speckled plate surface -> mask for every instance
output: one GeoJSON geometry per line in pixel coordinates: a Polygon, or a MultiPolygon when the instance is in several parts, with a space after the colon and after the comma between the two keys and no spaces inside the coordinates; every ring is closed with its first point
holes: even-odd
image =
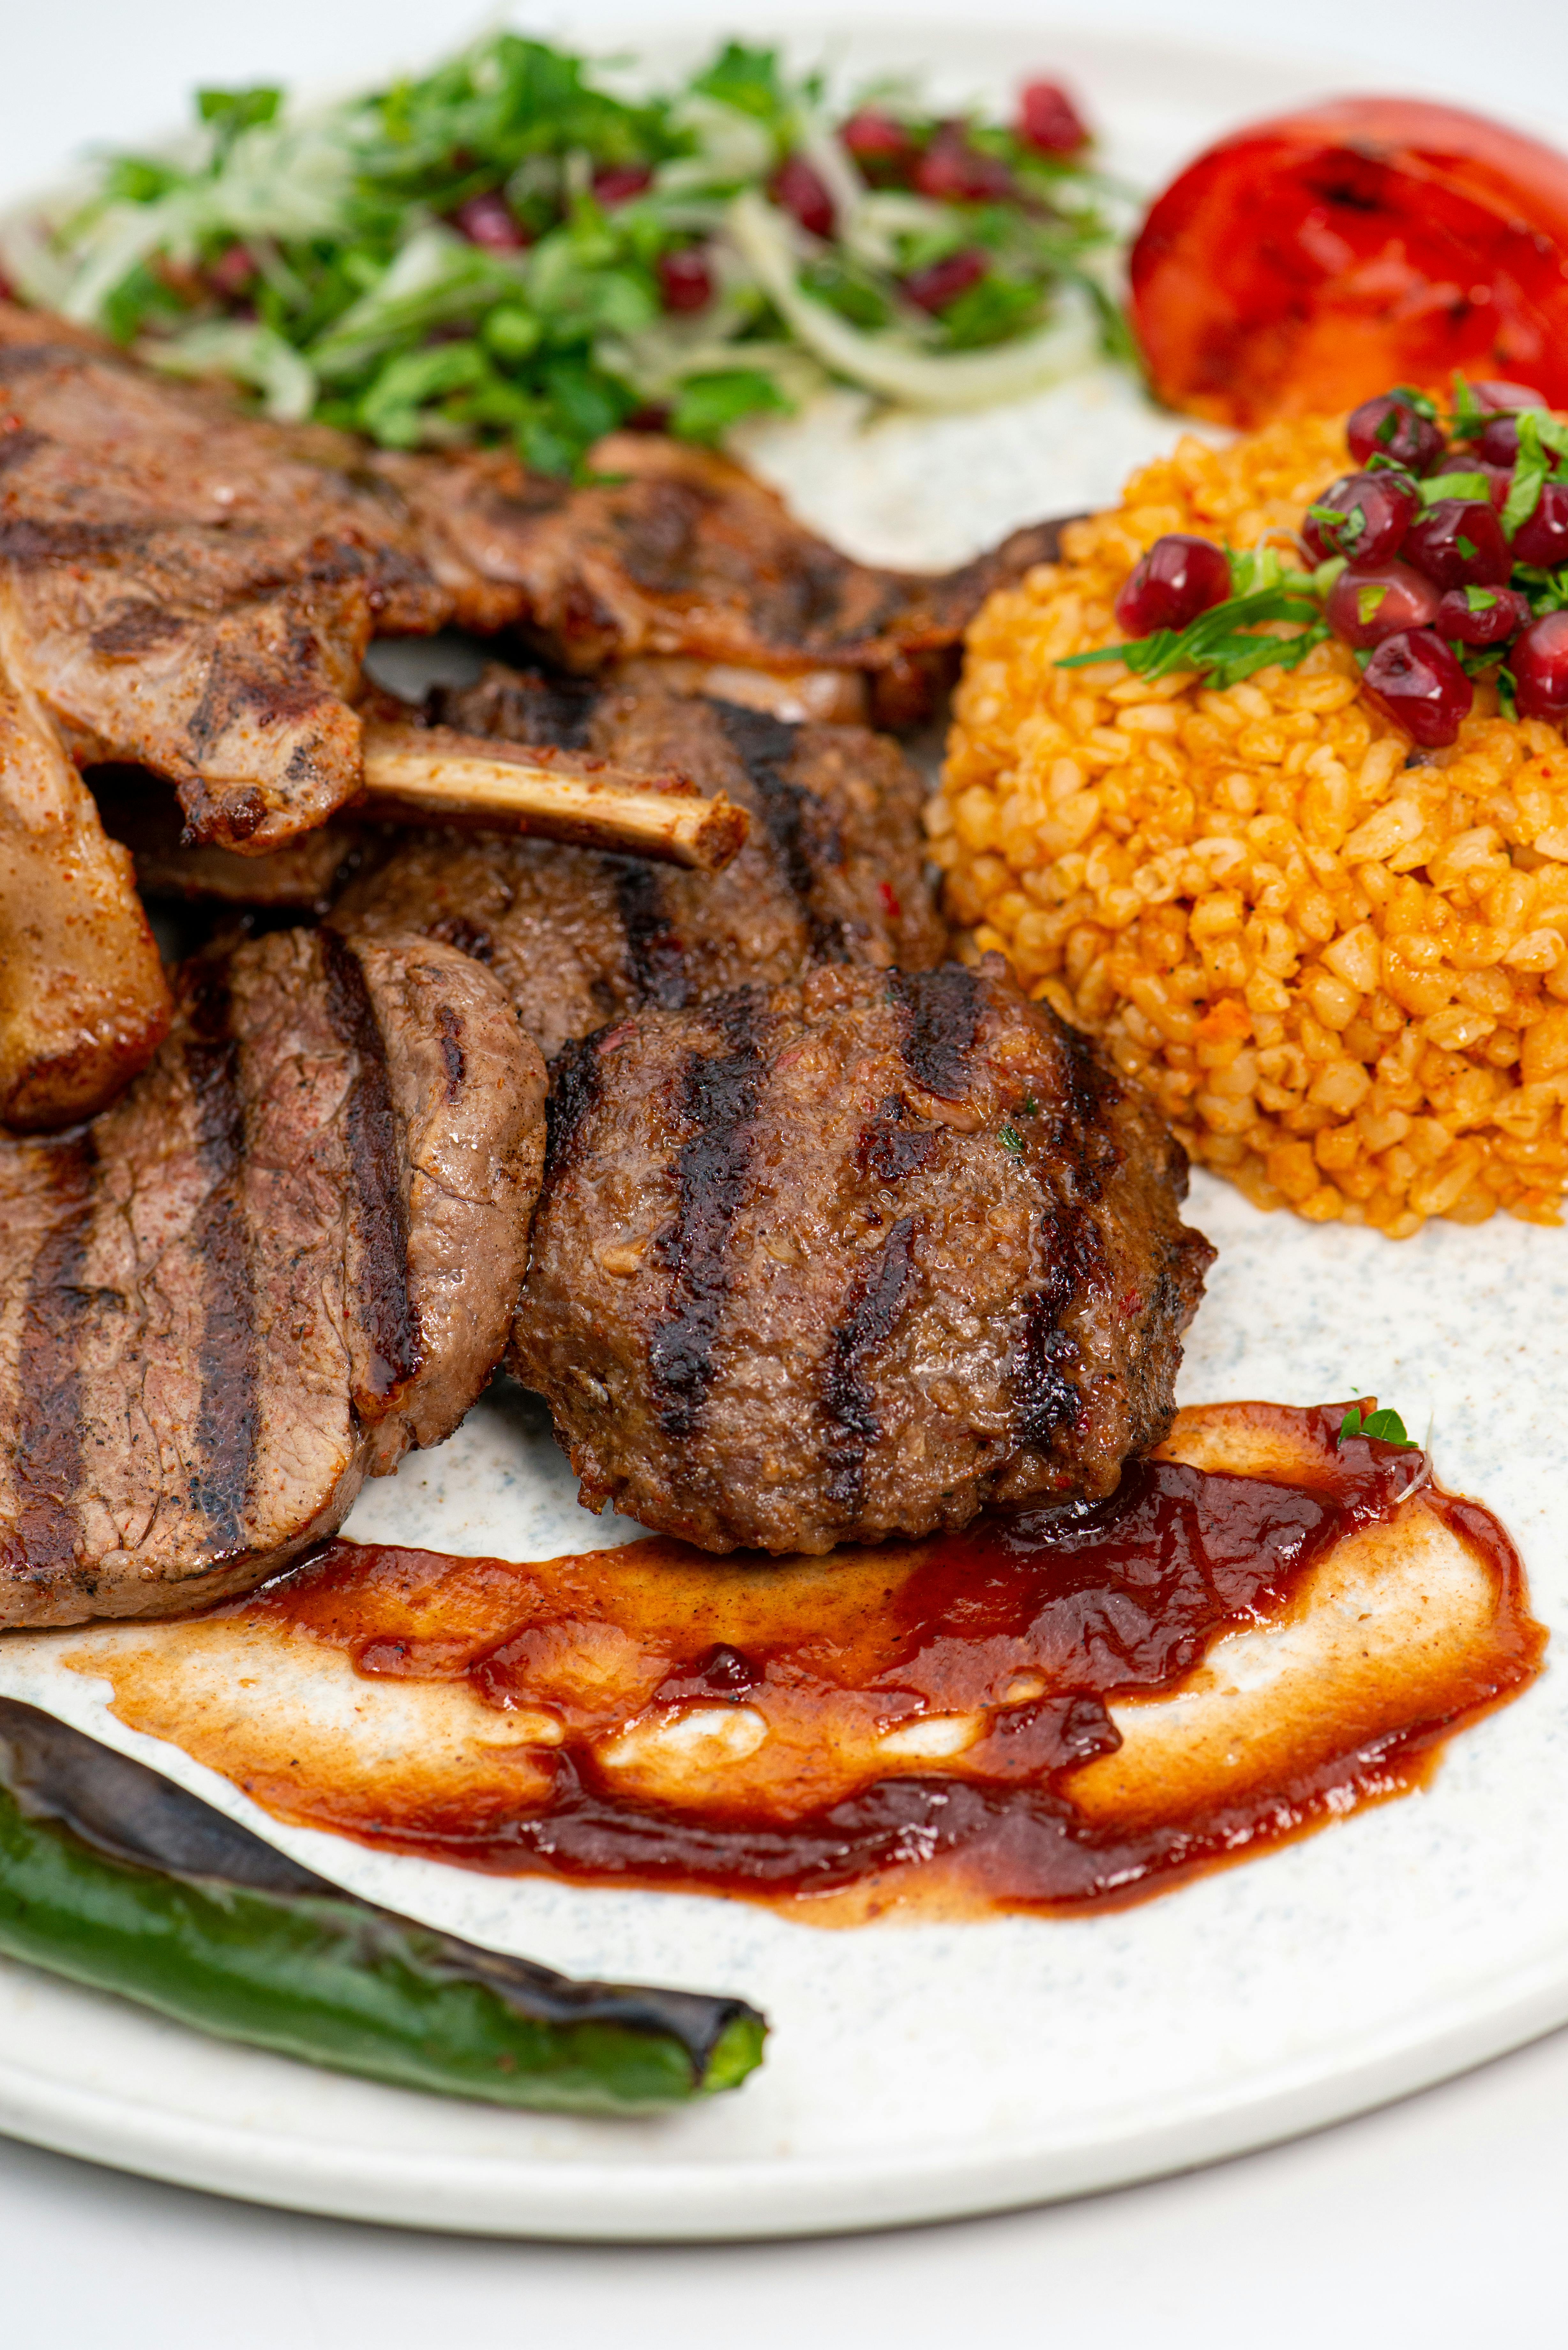
{"type": "MultiPolygon", "coordinates": [[[[223,2193],[351,2217],[527,2236],[670,2239],[800,2233],[946,2217],[1083,2191],[1210,2159],[1329,2121],[1436,2080],[1568,2020],[1568,1708],[1553,1660],[1533,1690],[1453,1743],[1430,1788],[1121,1915],[821,1932],[736,1902],[491,1879],[276,1826],[209,1771],[113,1721],[99,1686],[66,1670],[48,1642],[0,1641],[0,1691],[36,1701],[162,1768],[325,1874],[376,1899],[572,1970],[743,1992],[774,2024],[766,2065],[736,2095],[665,2119],[615,2124],[505,2114],[372,2087],[188,2033],[130,2006],[0,1963],[0,2129],[66,2151],[223,2193]]],[[[1187,1352],[1184,1400],[1377,1392],[1430,1440],[1442,1482],[1487,1499],[1523,1549],[1538,1617],[1568,1634],[1568,1506],[1560,1430],[1568,1416],[1568,1249],[1562,1235],[1499,1220],[1481,1229],[1431,1228],[1411,1243],[1258,1214],[1229,1189],[1199,1178],[1190,1211],[1221,1252],[1187,1352]]],[[[1172,431],[1114,382],[1091,379],[1003,416],[856,432],[844,403],[755,452],[812,516],[867,554],[950,560],[1030,514],[1091,504],[1172,431]]],[[[1123,169],[1150,184],[1223,124],[1299,100],[1346,77],[1241,64],[1171,48],[969,31],[928,46],[931,67],[957,92],[1006,84],[1050,53],[1083,87],[1123,169]]],[[[562,1461],[529,1410],[501,1389],[448,1444],[367,1492],[346,1530],[356,1536],[524,1558],[629,1539],[637,1529],[584,1517],[562,1461]]],[[[867,37],[854,52],[871,66],[910,59],[911,40],[867,37]]]]}

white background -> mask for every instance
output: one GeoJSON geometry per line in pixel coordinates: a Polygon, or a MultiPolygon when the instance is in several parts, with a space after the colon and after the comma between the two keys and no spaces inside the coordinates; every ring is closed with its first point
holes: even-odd
{"type": "MultiPolygon", "coordinates": [[[[763,2350],[811,2328],[829,2344],[892,2337],[912,2347],[977,2334],[1141,2345],[1423,2345],[1568,2340],[1560,2284],[1568,2157],[1568,2034],[1447,2087],[1307,2141],[1193,2176],[1047,2211],[874,2239],[801,2245],[649,2251],[495,2244],[394,2233],[226,2205],[0,2143],[0,2344],[62,2349],[276,2349],[375,2343],[379,2350],[474,2341],[731,2345],[763,2350]]],[[[174,119],[192,83],[270,78],[347,81],[462,36],[477,12],[410,0],[7,0],[0,68],[0,179],[11,188],[56,175],[74,147],[140,134],[174,119]]],[[[1568,91],[1568,11],[1542,0],[1323,1],[1286,16],[1249,0],[1188,0],[1179,7],[1085,0],[1080,24],[1322,52],[1360,65],[1363,88],[1441,87],[1506,114],[1561,109],[1568,91]]],[[[735,0],[727,21],[758,33],[782,21],[788,0],[735,0]]],[[[1027,17],[1049,64],[1051,11],[991,1],[974,16],[1027,17]]],[[[568,11],[533,10],[542,28],[568,22],[568,11]]],[[[644,9],[650,30],[680,13],[644,9]]]]}

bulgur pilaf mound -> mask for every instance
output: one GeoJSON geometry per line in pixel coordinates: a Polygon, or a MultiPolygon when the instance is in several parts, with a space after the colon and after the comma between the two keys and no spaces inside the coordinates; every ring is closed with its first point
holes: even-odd
{"type": "Polygon", "coordinates": [[[1431,1215],[1476,1223],[1501,1206],[1532,1222],[1557,1223],[1568,1173],[1568,745],[1552,724],[1505,720],[1485,685],[1451,750],[1419,753],[1361,697],[1355,656],[1338,641],[1318,645],[1294,671],[1272,666],[1222,692],[1187,673],[1150,682],[1115,662],[1064,671],[1060,658],[1123,639],[1111,607],[1133,564],[1163,533],[1190,531],[1241,547],[1300,525],[1305,507],[1348,463],[1342,421],[1278,424],[1218,452],[1191,439],[1131,479],[1122,508],[1066,528],[1062,560],[990,599],[971,629],[941,789],[928,817],[951,911],[973,952],[1001,949],[1030,992],[1106,1041],[1120,1068],[1151,1089],[1194,1159],[1231,1178],[1256,1204],[1410,1235],[1431,1215]]]}

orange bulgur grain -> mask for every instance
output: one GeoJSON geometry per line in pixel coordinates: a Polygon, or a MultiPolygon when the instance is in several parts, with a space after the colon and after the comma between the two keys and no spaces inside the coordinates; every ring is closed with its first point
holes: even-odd
{"type": "Polygon", "coordinates": [[[1106,1040],[1119,1067],[1151,1089],[1194,1159],[1233,1179],[1254,1203],[1410,1235],[1431,1215],[1473,1223],[1502,1206],[1526,1220],[1555,1224],[1568,1176],[1568,744],[1552,725],[1506,721],[1484,687],[1452,750],[1420,754],[1362,699],[1353,655],[1330,641],[1291,671],[1272,666],[1221,693],[1189,674],[1147,682],[1116,662],[1063,671],[1061,657],[1118,640],[1111,605],[1133,562],[1165,531],[1193,530],[1241,547],[1299,526],[1304,506],[1347,465],[1342,422],[1280,423],[1219,452],[1190,439],[1131,479],[1121,508],[1067,527],[1063,559],[990,598],[971,629],[942,783],[927,817],[950,911],[971,951],[1002,951],[1029,991],[1106,1040]]]}

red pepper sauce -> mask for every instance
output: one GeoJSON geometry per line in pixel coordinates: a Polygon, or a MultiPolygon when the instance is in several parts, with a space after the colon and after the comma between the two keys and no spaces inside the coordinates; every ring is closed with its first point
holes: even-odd
{"type": "Polygon", "coordinates": [[[763,1899],[826,1924],[900,1909],[947,1916],[1124,1903],[1423,1782],[1445,1738],[1532,1680],[1544,1648],[1512,1542],[1490,1511],[1435,1488],[1424,1453],[1363,1439],[1336,1441],[1343,1410],[1245,1405],[1184,1413],[1161,1456],[1130,1465],[1110,1503],[977,1524],[962,1534],[798,1563],[718,1560],[659,1539],[527,1565],[336,1541],[255,1595],[160,1636],[244,1637],[250,1670],[280,1641],[334,1650],[365,1683],[421,1684],[447,1708],[429,1748],[363,1768],[292,1720],[285,1759],[212,1730],[212,1711],[171,1724],[169,1673],[99,1653],[123,1719],[176,1738],[286,1817],[471,1868],[763,1899]],[[1251,1631],[1245,1659],[1221,1636],[1251,1631]]]}

